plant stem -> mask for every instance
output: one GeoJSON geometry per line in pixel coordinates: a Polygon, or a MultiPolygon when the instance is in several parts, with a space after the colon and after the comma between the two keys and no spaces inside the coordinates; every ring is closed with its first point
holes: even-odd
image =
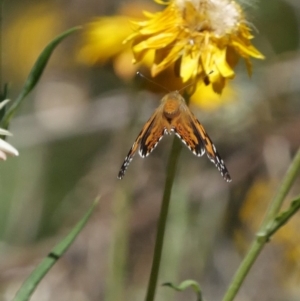
{"type": "Polygon", "coordinates": [[[283,213],[284,215],[283,217],[278,220],[276,218],[272,226],[267,229],[267,237],[269,238],[280,229],[283,225],[287,223],[290,218],[300,209],[300,197],[296,197],[292,202],[292,204],[288,211],[283,213]]]}
{"type": "Polygon", "coordinates": [[[255,239],[251,245],[249,250],[239,267],[235,274],[227,291],[224,296],[223,301],[232,301],[235,297],[253,264],[263,248],[269,237],[266,232],[269,226],[274,220],[278,213],[281,207],[283,202],[296,178],[300,170],[300,148],[295,156],[293,161],[290,166],[284,178],[282,183],[276,193],[274,198],[269,207],[268,211],[260,228],[257,234],[255,239]]]}
{"type": "Polygon", "coordinates": [[[130,201],[131,199],[129,191],[124,191],[117,190],[115,194],[115,199],[113,207],[113,211],[115,216],[113,226],[113,239],[109,253],[111,257],[110,256],[109,263],[109,269],[108,274],[106,278],[107,282],[107,285],[105,293],[104,301],[122,300],[122,296],[124,295],[124,290],[126,271],[127,267],[126,264],[126,260],[128,253],[129,228],[130,206],[130,201]]]}
{"type": "Polygon", "coordinates": [[[265,228],[268,223],[276,217],[278,213],[281,208],[283,202],[294,182],[300,170],[300,149],[299,149],[296,154],[294,158],[287,171],[282,183],[277,191],[273,200],[270,205],[267,213],[265,217],[261,228],[265,228]]]}
{"type": "Polygon", "coordinates": [[[159,270],[160,264],[165,232],[167,218],[172,187],[173,185],[178,160],[182,146],[180,140],[174,137],[173,144],[171,149],[171,153],[168,160],[167,169],[167,173],[166,177],[163,197],[162,201],[160,214],[158,223],[156,239],[155,245],[152,265],[150,277],[147,290],[146,301],[153,301],[155,296],[156,289],[159,270]]]}

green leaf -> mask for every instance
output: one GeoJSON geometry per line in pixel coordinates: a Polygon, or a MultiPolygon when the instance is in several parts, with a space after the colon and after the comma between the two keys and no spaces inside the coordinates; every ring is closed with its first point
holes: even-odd
{"type": "Polygon", "coordinates": [[[81,231],[89,219],[94,210],[99,198],[97,198],[94,202],[90,208],[83,217],[65,238],[54,247],[50,252],[47,257],[43,259],[43,260],[25,281],[16,295],[13,301],[27,301],[31,296],[38,285],[43,278],[51,268],[66,251],[73,242],[77,236],[81,231]]]}
{"type": "Polygon", "coordinates": [[[0,101],[2,101],[6,99],[7,98],[8,90],[8,84],[4,84],[3,92],[2,90],[0,93],[0,101]]]}
{"type": "Polygon", "coordinates": [[[167,286],[172,288],[177,291],[183,291],[190,287],[194,290],[197,296],[197,301],[203,301],[202,296],[202,294],[200,286],[197,281],[191,280],[186,280],[182,282],[177,286],[171,283],[164,283],[163,286],[167,286]]]}
{"type": "Polygon", "coordinates": [[[0,100],[1,102],[0,113],[0,122],[1,122],[6,112],[6,106],[7,102],[11,101],[7,99],[8,90],[8,86],[9,85],[5,84],[3,89],[3,93],[1,90],[0,100]]]}
{"type": "Polygon", "coordinates": [[[285,224],[286,224],[291,217],[300,209],[300,197],[292,201],[292,202],[288,210],[285,211],[278,215],[275,219],[270,225],[271,226],[267,227],[267,233],[268,237],[270,237],[280,228],[285,224]]]}
{"type": "Polygon", "coordinates": [[[20,93],[17,98],[14,102],[5,115],[2,123],[2,127],[7,128],[12,117],[15,113],[21,104],[24,99],[32,90],[35,86],[39,80],[43,72],[52,53],[58,44],[67,37],[71,34],[80,29],[82,27],[74,27],[64,32],[58,36],[48,44],[39,56],[37,60],[32,68],[26,81],[20,93]]]}

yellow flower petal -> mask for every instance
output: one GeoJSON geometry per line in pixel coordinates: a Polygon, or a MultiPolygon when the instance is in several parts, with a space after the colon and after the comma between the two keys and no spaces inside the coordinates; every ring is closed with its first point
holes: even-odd
{"type": "Polygon", "coordinates": [[[195,73],[197,73],[197,70],[199,58],[200,53],[189,53],[191,54],[183,55],[182,57],[180,73],[180,77],[182,78],[183,82],[187,82],[191,77],[195,77],[195,73]]]}
{"type": "Polygon", "coordinates": [[[161,61],[160,56],[159,54],[163,52],[156,52],[156,61],[160,62],[158,63],[154,63],[152,67],[151,72],[152,76],[155,76],[162,71],[168,67],[178,59],[178,52],[180,52],[183,47],[183,45],[175,45],[161,61]]]}
{"type": "Polygon", "coordinates": [[[258,59],[263,59],[265,58],[254,46],[249,43],[245,44],[242,40],[236,38],[236,39],[232,41],[232,46],[234,47],[241,53],[245,56],[250,56],[254,57],[258,59]]]}
{"type": "Polygon", "coordinates": [[[138,52],[142,51],[146,49],[157,49],[161,48],[161,45],[165,45],[162,47],[165,47],[171,43],[176,37],[174,37],[174,34],[170,33],[163,33],[152,37],[134,46],[133,49],[134,52],[138,52]]]}
{"type": "Polygon", "coordinates": [[[224,48],[225,49],[220,49],[216,50],[214,56],[214,60],[215,64],[221,75],[225,78],[233,78],[235,74],[233,70],[229,65],[226,60],[226,49],[224,48]]]}

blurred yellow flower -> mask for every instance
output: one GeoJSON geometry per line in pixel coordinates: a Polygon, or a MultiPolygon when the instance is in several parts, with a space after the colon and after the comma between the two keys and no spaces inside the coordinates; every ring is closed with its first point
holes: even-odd
{"type": "MultiPolygon", "coordinates": [[[[13,12],[13,17],[9,19],[3,32],[4,50],[4,56],[3,65],[4,69],[3,73],[7,79],[13,78],[15,83],[18,81],[23,82],[43,48],[63,29],[63,15],[60,11],[58,6],[52,2],[33,1],[24,6],[21,6],[13,12]]],[[[61,58],[60,60],[57,55],[51,58],[53,64],[54,61],[61,63],[61,58]]]]}
{"type": "MultiPolygon", "coordinates": [[[[130,23],[129,18],[142,18],[142,8],[140,4],[135,3],[120,9],[120,15],[98,18],[88,24],[84,33],[83,40],[78,53],[77,58],[79,62],[88,65],[103,64],[109,61],[113,62],[113,67],[116,74],[125,80],[132,79],[140,65],[150,65],[153,60],[153,56],[149,53],[140,64],[132,65],[133,55],[129,44],[123,44],[124,39],[134,32],[130,23]]],[[[152,7],[146,6],[151,10],[152,7]]]]}
{"type": "Polygon", "coordinates": [[[130,63],[132,56],[130,48],[122,44],[122,42],[127,35],[132,32],[132,31],[128,22],[128,18],[123,16],[115,16],[113,17],[100,18],[89,24],[87,26],[83,45],[78,54],[78,60],[89,65],[93,65],[97,63],[102,64],[113,58],[116,60],[114,67],[117,74],[121,73],[121,77],[130,77],[132,73],[135,73],[136,67],[132,66],[130,63]],[[117,67],[121,64],[121,68],[117,67]]]}
{"type": "Polygon", "coordinates": [[[154,52],[153,63],[151,67],[151,73],[154,77],[170,66],[178,69],[178,74],[184,82],[206,77],[206,81],[211,83],[214,91],[220,93],[224,88],[226,80],[234,77],[234,68],[240,56],[245,59],[249,74],[251,74],[251,67],[250,56],[259,59],[265,58],[251,43],[252,36],[241,7],[235,1],[227,0],[170,0],[163,11],[155,13],[144,12],[148,20],[132,22],[136,27],[134,32],[126,39],[125,43],[131,41],[134,57],[134,63],[140,62],[149,52],[154,52]]]}

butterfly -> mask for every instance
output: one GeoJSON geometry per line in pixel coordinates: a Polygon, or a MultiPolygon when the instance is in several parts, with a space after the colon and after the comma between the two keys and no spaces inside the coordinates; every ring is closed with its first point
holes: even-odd
{"type": "Polygon", "coordinates": [[[160,105],[146,123],[139,134],[125,159],[118,174],[118,178],[122,179],[129,165],[138,149],[141,157],[147,157],[155,148],[164,135],[175,133],[188,148],[197,156],[202,156],[205,152],[212,163],[214,163],[220,172],[222,176],[227,182],[231,182],[231,178],[223,160],[222,160],[215,147],[202,125],[190,110],[186,103],[184,98],[180,95],[178,91],[174,91],[169,93],[162,98],[160,105]]]}

